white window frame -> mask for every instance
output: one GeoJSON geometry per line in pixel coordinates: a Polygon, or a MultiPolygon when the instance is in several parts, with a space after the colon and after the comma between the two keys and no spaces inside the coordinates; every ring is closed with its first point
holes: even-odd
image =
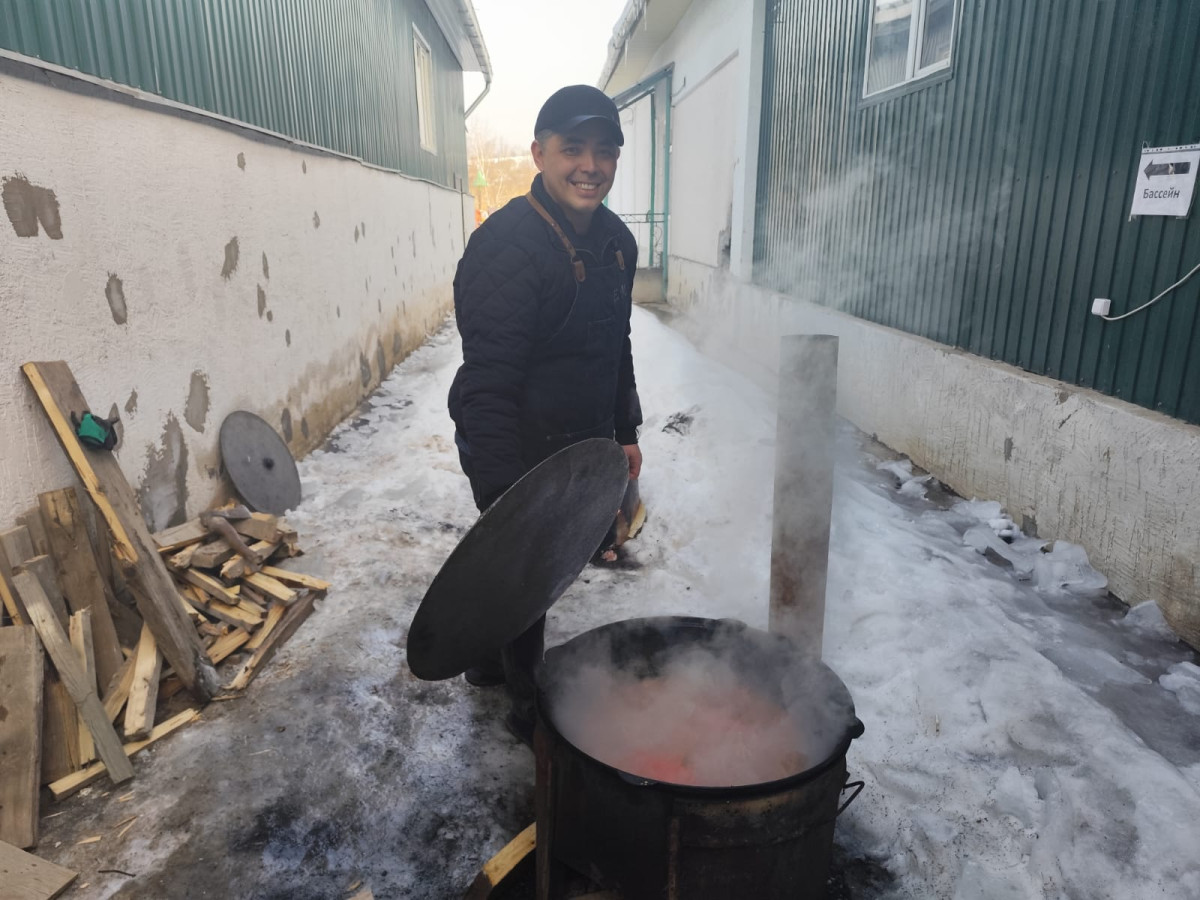
{"type": "Polygon", "coordinates": [[[913,14],[910,28],[904,79],[868,94],[868,89],[877,5],[875,0],[869,0],[871,21],[868,30],[866,59],[864,71],[862,95],[864,99],[876,97],[903,87],[933,74],[949,69],[952,62],[960,15],[960,0],[953,0],[950,45],[950,52],[945,59],[919,69],[916,64],[920,58],[925,29],[925,20],[929,0],[913,0],[913,14]]]}
{"type": "Polygon", "coordinates": [[[413,29],[414,62],[419,141],[421,148],[431,153],[437,153],[436,128],[436,109],[434,99],[434,75],[433,56],[431,46],[414,24],[413,29]]]}

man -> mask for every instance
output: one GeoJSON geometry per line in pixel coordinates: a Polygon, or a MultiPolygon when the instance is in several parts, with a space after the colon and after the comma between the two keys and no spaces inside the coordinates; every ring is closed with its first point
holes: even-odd
{"type": "MultiPolygon", "coordinates": [[[[555,92],[538,114],[531,151],[539,172],[529,192],[490,216],[472,235],[454,278],[454,300],[464,359],[450,390],[449,405],[462,467],[470,482],[477,506],[482,512],[527,471],[558,450],[584,439],[599,437],[617,440],[627,456],[631,478],[637,478],[642,464],[636,431],[642,420],[629,341],[632,288],[638,248],[631,231],[602,204],[612,185],[623,140],[618,111],[610,98],[591,86],[577,84],[555,92]]],[[[467,671],[467,681],[478,685],[507,683],[513,707],[505,724],[528,743],[533,730],[533,670],[543,653],[544,618],[504,649],[501,660],[467,671]]]]}

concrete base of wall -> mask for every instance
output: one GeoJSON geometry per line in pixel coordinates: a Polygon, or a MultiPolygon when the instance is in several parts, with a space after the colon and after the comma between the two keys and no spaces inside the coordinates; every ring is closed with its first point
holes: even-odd
{"type": "Polygon", "coordinates": [[[727,272],[671,257],[668,302],[681,313],[678,326],[710,352],[769,387],[776,385],[780,334],[819,333],[839,336],[838,412],[850,422],[911,459],[965,497],[998,500],[1026,533],[1082,544],[1094,566],[1108,577],[1111,592],[1132,606],[1152,599],[1181,638],[1200,650],[1200,428],[1092,391],[1035,375],[803,301],[731,281],[727,272]]]}

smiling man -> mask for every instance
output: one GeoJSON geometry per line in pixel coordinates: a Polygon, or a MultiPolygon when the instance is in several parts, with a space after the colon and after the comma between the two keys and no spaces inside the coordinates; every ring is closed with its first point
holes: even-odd
{"type": "MultiPolygon", "coordinates": [[[[618,111],[612,100],[591,86],[562,87],[545,102],[537,118],[531,151],[539,172],[528,192],[489,217],[471,236],[454,281],[455,310],[464,356],[450,391],[449,405],[462,466],[481,512],[533,466],[562,448],[585,439],[599,437],[617,440],[627,455],[631,477],[636,478],[642,465],[636,430],[642,421],[629,340],[632,288],[638,250],[632,232],[602,204],[613,184],[623,138],[618,111]]],[[[506,724],[527,743],[533,727],[533,669],[543,654],[543,619],[505,649],[500,660],[467,672],[467,681],[477,685],[507,683],[514,706],[506,724]]],[[[611,559],[612,549],[598,548],[598,561],[611,559]]]]}

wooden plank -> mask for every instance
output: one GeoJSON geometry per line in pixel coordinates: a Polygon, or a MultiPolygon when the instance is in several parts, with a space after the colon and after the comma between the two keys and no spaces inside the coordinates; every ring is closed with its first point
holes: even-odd
{"type": "Polygon", "coordinates": [[[0,842],[0,875],[2,875],[5,900],[52,900],[62,894],[77,877],[76,873],[35,856],[5,842],[0,842]]]}
{"type": "Polygon", "coordinates": [[[14,622],[18,624],[28,624],[28,619],[20,605],[20,600],[12,586],[11,577],[13,568],[35,555],[27,529],[19,528],[0,533],[0,593],[5,607],[14,622]]]}
{"type": "Polygon", "coordinates": [[[50,555],[50,547],[39,508],[35,507],[17,516],[16,520],[18,527],[23,527],[27,529],[33,548],[33,556],[50,555]]]}
{"type": "Polygon", "coordinates": [[[246,575],[243,579],[243,583],[247,584],[261,591],[266,595],[286,605],[291,605],[298,596],[297,592],[270,575],[260,572],[246,575]]]}
{"type": "Polygon", "coordinates": [[[94,554],[84,518],[74,488],[39,493],[39,505],[58,580],[72,614],[86,608],[90,610],[96,672],[101,684],[106,684],[120,667],[123,659],[115,627],[109,609],[111,590],[102,575],[94,554]]]}
{"type": "Polygon", "coordinates": [[[124,724],[125,737],[132,740],[146,738],[153,729],[162,659],[151,630],[144,626],[135,658],[135,670],[128,698],[124,724]]]}
{"type": "Polygon", "coordinates": [[[227,689],[234,692],[244,690],[263,666],[268,662],[277,650],[299,627],[312,612],[314,608],[316,593],[306,593],[303,597],[289,608],[282,618],[279,624],[260,645],[231,682],[227,689]]]}
{"type": "Polygon", "coordinates": [[[21,568],[13,576],[14,584],[46,649],[76,705],[81,711],[94,740],[97,754],[106,763],[115,784],[133,777],[133,770],[121,749],[121,745],[116,733],[106,716],[94,689],[89,687],[81,667],[75,657],[66,635],[56,620],[40,583],[34,574],[21,568]]]}
{"type": "MultiPolygon", "coordinates": [[[[56,800],[61,800],[94,783],[106,774],[107,768],[103,762],[98,762],[52,783],[48,787],[56,800]]],[[[197,709],[188,709],[157,725],[146,739],[127,743],[122,747],[128,764],[128,759],[179,728],[200,717],[197,709]]]]}
{"type": "Polygon", "coordinates": [[[285,584],[291,584],[317,591],[326,591],[332,586],[330,582],[308,575],[272,566],[264,566],[260,573],[272,577],[285,584]]]}
{"type": "Polygon", "coordinates": [[[152,536],[155,546],[161,554],[169,554],[190,545],[202,542],[210,537],[210,532],[197,518],[176,526],[154,533],[152,536]]]}
{"type": "Polygon", "coordinates": [[[171,577],[160,557],[156,545],[147,528],[133,490],[127,481],[114,454],[106,451],[88,453],[80,443],[69,420],[70,411],[78,412],[89,407],[67,364],[60,362],[26,362],[22,370],[42,405],[56,436],[109,528],[117,557],[143,619],[151,628],[161,651],[194,696],[201,700],[209,699],[218,682],[215,671],[207,660],[197,635],[177,602],[171,577]]]}
{"type": "Polygon", "coordinates": [[[208,649],[208,656],[215,666],[251,640],[251,634],[246,630],[236,629],[223,636],[218,637],[208,649]]]}
{"type": "MultiPolygon", "coordinates": [[[[84,609],[71,615],[69,636],[71,643],[83,669],[89,685],[93,690],[97,689],[96,680],[96,666],[93,649],[90,609],[84,609]]],[[[95,758],[94,744],[80,713],[78,718],[79,726],[79,760],[84,764],[92,762],[95,758]]]]}
{"type": "Polygon", "coordinates": [[[69,614],[64,596],[61,591],[54,569],[54,565],[50,557],[42,555],[27,559],[22,563],[14,566],[14,571],[26,570],[34,574],[40,583],[52,610],[64,631],[69,628],[69,614]]]}
{"type": "Polygon", "coordinates": [[[63,777],[80,768],[79,726],[77,709],[64,683],[47,660],[44,681],[42,731],[41,783],[45,784],[63,777]]]}
{"type": "Polygon", "coordinates": [[[524,860],[536,849],[536,823],[528,826],[486,863],[464,896],[464,900],[486,900],[491,896],[494,889],[524,860]]]}
{"type": "Polygon", "coordinates": [[[251,630],[258,626],[263,620],[262,613],[251,613],[244,610],[237,605],[228,604],[206,597],[200,592],[190,595],[186,594],[182,595],[185,601],[215,618],[239,628],[251,630]]]}
{"type": "Polygon", "coordinates": [[[117,716],[126,703],[132,686],[135,673],[136,655],[126,659],[121,669],[108,684],[102,698],[102,703],[106,716],[110,722],[114,722],[117,716]]]}
{"type": "Polygon", "coordinates": [[[0,628],[0,766],[0,840],[22,848],[36,845],[38,836],[44,661],[42,646],[35,630],[26,624],[0,628]]]}
{"type": "Polygon", "coordinates": [[[16,625],[28,624],[18,604],[16,596],[10,581],[11,573],[5,560],[0,559],[0,600],[10,622],[16,625]]]}

